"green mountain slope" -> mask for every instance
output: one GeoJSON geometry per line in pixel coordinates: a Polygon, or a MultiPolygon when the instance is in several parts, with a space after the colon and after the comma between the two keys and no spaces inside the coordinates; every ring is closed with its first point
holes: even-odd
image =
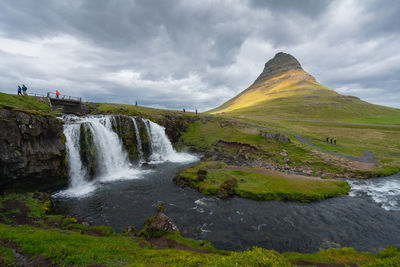
{"type": "Polygon", "coordinates": [[[273,118],[301,119],[339,121],[379,123],[381,121],[392,123],[400,122],[400,109],[391,108],[372,104],[361,100],[356,97],[342,95],[328,88],[317,82],[315,78],[302,69],[301,65],[293,56],[283,53],[277,53],[275,57],[267,62],[263,71],[251,86],[235,97],[214,109],[207,112],[213,114],[223,113],[234,116],[250,117],[254,119],[273,118]]]}

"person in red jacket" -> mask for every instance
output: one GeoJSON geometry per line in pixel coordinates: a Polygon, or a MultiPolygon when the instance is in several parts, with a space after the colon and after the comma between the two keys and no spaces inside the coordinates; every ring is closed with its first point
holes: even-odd
{"type": "Polygon", "coordinates": [[[56,90],[56,98],[58,99],[60,94],[59,90],[56,90]]]}

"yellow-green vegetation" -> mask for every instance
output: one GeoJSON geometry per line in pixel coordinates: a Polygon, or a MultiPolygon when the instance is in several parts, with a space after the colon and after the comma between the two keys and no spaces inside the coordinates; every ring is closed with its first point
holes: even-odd
{"type": "Polygon", "coordinates": [[[188,169],[181,173],[177,179],[177,184],[186,185],[196,188],[204,194],[209,194],[218,195],[222,193],[222,196],[231,195],[237,195],[241,197],[259,200],[269,200],[273,199],[288,200],[294,200],[306,202],[316,200],[320,200],[349,193],[350,187],[347,182],[339,180],[321,179],[316,178],[285,174],[261,169],[257,169],[229,166],[222,162],[202,162],[196,166],[188,169]],[[222,192],[225,190],[230,192],[222,192]]]}
{"type": "Polygon", "coordinates": [[[282,254],[291,262],[295,264],[296,263],[302,263],[302,265],[308,264],[310,266],[317,266],[325,264],[340,265],[349,266],[353,265],[362,266],[400,266],[400,249],[396,247],[389,247],[380,252],[376,255],[371,253],[365,252],[358,252],[352,248],[342,248],[336,249],[332,248],[327,250],[322,250],[318,252],[311,254],[306,254],[291,252],[286,253],[282,254]]]}
{"type": "Polygon", "coordinates": [[[22,110],[26,112],[41,114],[46,113],[46,114],[51,112],[51,109],[47,99],[33,97],[31,96],[22,96],[12,95],[0,92],[0,108],[11,108],[17,110],[22,110]]]}

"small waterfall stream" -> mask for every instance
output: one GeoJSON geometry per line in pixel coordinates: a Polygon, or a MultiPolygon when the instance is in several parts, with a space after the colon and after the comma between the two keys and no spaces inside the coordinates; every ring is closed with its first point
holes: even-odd
{"type": "MultiPolygon", "coordinates": [[[[127,149],[124,145],[119,134],[124,133],[126,137],[121,121],[121,118],[117,118],[112,116],[89,116],[85,117],[65,116],[65,120],[64,133],[66,137],[67,156],[69,168],[70,184],[69,188],[56,194],[60,196],[71,196],[73,197],[85,195],[95,190],[101,183],[119,180],[143,178],[141,177],[150,170],[144,170],[139,167],[145,162],[144,158],[143,143],[141,139],[138,125],[134,117],[128,118],[134,130],[132,137],[136,143],[138,165],[133,163],[128,156],[127,149]],[[95,166],[96,169],[92,177],[87,170],[88,167],[82,162],[88,162],[92,163],[90,167],[95,166]],[[82,149],[86,149],[85,153],[81,153],[82,149]],[[83,160],[82,156],[88,157],[83,160]]],[[[148,137],[150,145],[149,159],[151,164],[166,162],[188,162],[197,160],[197,157],[186,153],[179,153],[174,150],[171,143],[165,133],[165,129],[161,126],[144,118],[143,120],[145,127],[142,127],[148,137]]]]}

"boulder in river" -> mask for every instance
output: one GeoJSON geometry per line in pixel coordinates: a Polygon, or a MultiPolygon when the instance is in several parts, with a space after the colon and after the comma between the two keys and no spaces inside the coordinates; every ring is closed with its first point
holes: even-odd
{"type": "Polygon", "coordinates": [[[164,232],[175,232],[179,231],[178,227],[175,225],[171,218],[168,217],[168,216],[161,212],[160,212],[154,217],[149,218],[146,222],[146,225],[150,231],[155,232],[161,231],[164,232]]]}

